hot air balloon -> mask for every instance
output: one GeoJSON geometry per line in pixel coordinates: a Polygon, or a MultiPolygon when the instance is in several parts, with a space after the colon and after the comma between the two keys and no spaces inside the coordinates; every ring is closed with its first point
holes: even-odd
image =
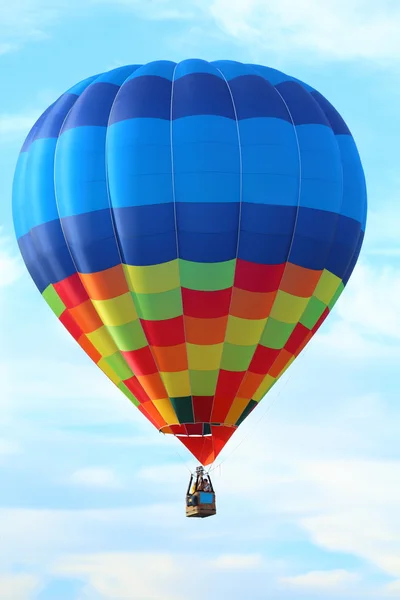
{"type": "Polygon", "coordinates": [[[365,230],[367,206],[364,174],[355,142],[341,115],[316,89],[273,68],[224,60],[211,62],[191,58],[178,63],[162,61],[126,66],[93,76],[70,88],[43,113],[27,136],[17,163],[13,192],[13,216],[19,247],[28,270],[42,296],[81,348],[159,431],[176,436],[203,466],[211,464],[237,429],[313,337],[342,293],[359,256],[365,230]]]}

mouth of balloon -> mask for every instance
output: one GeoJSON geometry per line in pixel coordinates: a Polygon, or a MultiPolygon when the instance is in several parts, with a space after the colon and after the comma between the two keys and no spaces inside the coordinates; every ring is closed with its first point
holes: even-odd
{"type": "Polygon", "coordinates": [[[233,429],[237,429],[237,424],[219,423],[203,423],[182,423],[168,424],[158,430],[164,434],[171,434],[179,438],[190,437],[212,437],[217,429],[226,428],[233,429]]]}
{"type": "Polygon", "coordinates": [[[192,435],[184,434],[175,434],[175,437],[181,438],[188,437],[192,437],[196,438],[196,437],[200,438],[205,437],[211,437],[211,434],[206,434],[202,435],[198,434],[190,434],[192,435]]]}
{"type": "Polygon", "coordinates": [[[215,460],[237,428],[237,425],[225,423],[211,423],[185,423],[169,424],[161,428],[159,431],[165,434],[171,434],[178,438],[201,464],[205,466],[212,464],[215,460]]]}

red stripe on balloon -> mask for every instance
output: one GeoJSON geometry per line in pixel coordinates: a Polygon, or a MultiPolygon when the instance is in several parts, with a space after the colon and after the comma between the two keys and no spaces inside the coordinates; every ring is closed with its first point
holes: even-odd
{"type": "Polygon", "coordinates": [[[206,318],[215,318],[222,317],[228,314],[231,298],[232,288],[228,288],[223,290],[213,291],[203,291],[191,290],[186,288],[182,288],[182,297],[184,314],[189,317],[206,318]]]}
{"type": "Polygon", "coordinates": [[[83,335],[81,328],[77,324],[71,315],[68,310],[65,310],[59,318],[60,321],[76,341],[83,335]]]}
{"type": "Polygon", "coordinates": [[[76,273],[57,283],[53,284],[53,286],[60,298],[67,308],[73,308],[88,300],[89,297],[77,273],[76,273]]]}
{"type": "Polygon", "coordinates": [[[141,319],[143,330],[150,346],[175,346],[185,343],[185,337],[183,316],[178,316],[178,317],[170,319],[154,321],[146,320],[141,319]]]}
{"type": "Polygon", "coordinates": [[[249,366],[249,370],[255,373],[262,374],[267,374],[269,370],[273,364],[280,353],[280,349],[273,349],[269,348],[259,345],[254,353],[253,358],[249,366]]]}
{"type": "Polygon", "coordinates": [[[124,381],[124,383],[126,386],[133,394],[140,403],[142,403],[150,401],[150,398],[141,385],[137,378],[134,376],[124,381]]]}
{"type": "Polygon", "coordinates": [[[193,406],[194,418],[196,422],[207,423],[210,421],[211,416],[211,412],[214,398],[213,396],[192,396],[193,406]]]}
{"type": "Polygon", "coordinates": [[[147,346],[141,349],[132,351],[122,351],[121,353],[125,359],[127,363],[132,370],[136,376],[141,376],[150,375],[156,373],[158,370],[152,354],[150,348],[147,346]]]}
{"type": "Polygon", "coordinates": [[[265,293],[276,291],[279,287],[285,268],[285,264],[273,265],[268,265],[258,264],[242,260],[243,259],[237,259],[234,286],[243,290],[265,293]]]}
{"type": "Polygon", "coordinates": [[[301,345],[310,333],[310,329],[307,328],[300,323],[298,323],[295,327],[292,333],[286,343],[284,347],[286,350],[292,354],[294,354],[299,346],[301,345]]]}
{"type": "Polygon", "coordinates": [[[220,370],[215,396],[215,400],[211,416],[211,422],[224,422],[226,417],[237,394],[238,390],[246,372],[232,372],[224,370],[220,370]]]}

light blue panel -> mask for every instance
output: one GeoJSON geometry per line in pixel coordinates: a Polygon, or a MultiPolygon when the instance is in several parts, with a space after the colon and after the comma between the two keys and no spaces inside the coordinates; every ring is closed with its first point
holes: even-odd
{"type": "Polygon", "coordinates": [[[58,214],[54,191],[54,155],[57,142],[56,138],[45,138],[36,140],[30,147],[25,160],[21,163],[21,167],[25,169],[24,178],[21,183],[20,191],[23,195],[21,202],[25,214],[23,219],[24,223],[24,233],[26,233],[32,228],[43,223],[58,219],[58,214]]]}
{"type": "Polygon", "coordinates": [[[124,173],[121,171],[118,176],[109,179],[109,189],[111,204],[112,208],[119,208],[141,206],[146,206],[154,204],[161,204],[173,202],[172,185],[172,174],[142,175],[137,175],[133,174],[128,171],[124,173]]]}
{"type": "MultiPolygon", "coordinates": [[[[115,153],[128,152],[131,145],[158,144],[170,145],[170,121],[154,118],[134,118],[114,123],[107,128],[107,143],[108,155],[115,153]]],[[[177,128],[176,123],[173,128],[177,128]]]]}
{"type": "Polygon", "coordinates": [[[300,205],[303,207],[312,208],[320,210],[324,210],[336,213],[339,212],[339,208],[341,203],[342,193],[342,187],[335,182],[332,182],[321,179],[306,179],[302,177],[301,184],[301,194],[300,205]]]}
{"type": "MultiPolygon", "coordinates": [[[[210,116],[191,116],[173,122],[172,127],[173,161],[175,198],[176,202],[206,203],[217,202],[240,202],[240,158],[238,132],[236,122],[224,117],[210,116]]],[[[223,101],[231,104],[231,99],[228,94],[223,101]]]]}
{"type": "Polygon", "coordinates": [[[340,153],[335,136],[330,128],[320,124],[297,125],[296,130],[301,160],[301,185],[300,206],[339,213],[341,208],[343,183],[341,160],[340,153]]]}
{"type": "Polygon", "coordinates": [[[221,175],[228,173],[240,173],[240,156],[238,142],[236,139],[236,144],[229,144],[222,142],[199,142],[191,144],[178,142],[175,141],[175,137],[173,134],[173,141],[174,175],[182,173],[215,173],[221,175]]]}
{"type": "Polygon", "coordinates": [[[363,231],[366,225],[367,201],[367,193],[364,173],[357,148],[353,138],[348,135],[337,135],[336,139],[341,154],[344,184],[343,189],[343,200],[340,213],[354,219],[361,223],[363,231]]]}
{"type": "Polygon", "coordinates": [[[170,130],[170,122],[160,119],[142,118],[118,122],[107,128],[106,156],[109,192],[111,205],[116,208],[166,203],[173,201],[172,188],[172,168],[170,130]]]}
{"type": "Polygon", "coordinates": [[[147,144],[144,139],[143,142],[132,145],[125,153],[120,153],[119,164],[120,173],[130,173],[130,175],[149,175],[168,174],[171,178],[171,148],[170,144],[147,144]]]}
{"type": "Polygon", "coordinates": [[[220,72],[218,70],[213,64],[201,59],[187,59],[177,64],[174,76],[174,81],[186,75],[197,73],[204,73],[214,75],[222,79],[224,79],[220,72]]]}
{"type": "Polygon", "coordinates": [[[341,166],[339,161],[332,157],[332,152],[312,151],[301,152],[301,190],[300,205],[305,207],[331,211],[340,213],[342,201],[342,192],[343,186],[341,166]]]}
{"type": "Polygon", "coordinates": [[[16,166],[13,183],[13,197],[12,210],[13,220],[16,237],[18,239],[28,233],[31,227],[32,218],[25,204],[25,177],[28,160],[28,152],[24,152],[19,155],[16,166]]]}
{"type": "Polygon", "coordinates": [[[174,185],[176,202],[212,203],[215,202],[240,202],[240,175],[238,169],[237,173],[190,173],[184,174],[178,173],[174,175],[174,185]]]}
{"type": "Polygon", "coordinates": [[[296,126],[296,134],[298,142],[301,147],[302,151],[311,150],[324,150],[328,148],[332,150],[334,146],[336,156],[335,161],[340,161],[340,155],[336,149],[337,143],[336,137],[331,128],[318,124],[306,124],[296,126]]]}
{"type": "MultiPolygon", "coordinates": [[[[179,143],[216,142],[220,142],[229,143],[237,146],[238,142],[238,133],[236,121],[225,117],[212,115],[196,115],[194,116],[189,116],[178,119],[173,122],[173,129],[174,143],[179,140],[179,143]]],[[[170,124],[168,121],[168,136],[170,124]]]]}
{"type": "Polygon", "coordinates": [[[287,147],[280,145],[271,143],[270,145],[262,144],[246,145],[242,146],[242,155],[243,173],[248,173],[252,174],[259,173],[267,173],[276,174],[282,176],[286,175],[293,176],[297,175],[299,168],[299,162],[297,146],[287,147]]]}
{"type": "Polygon", "coordinates": [[[365,208],[366,194],[365,180],[363,175],[361,172],[355,173],[353,172],[349,173],[351,166],[347,165],[342,168],[344,168],[343,203],[342,205],[341,214],[356,220],[361,223],[363,229],[365,229],[366,221],[366,212],[365,208]]]}
{"type": "Polygon", "coordinates": [[[239,121],[239,130],[242,150],[243,184],[242,201],[249,203],[290,206],[297,206],[299,197],[299,161],[297,140],[294,128],[292,124],[276,118],[265,117],[247,119],[239,121]]]}
{"type": "Polygon", "coordinates": [[[250,203],[285,206],[297,206],[299,201],[299,172],[292,176],[267,173],[243,173],[243,184],[242,201],[250,203]]]}
{"type": "Polygon", "coordinates": [[[273,117],[257,117],[240,120],[238,124],[239,128],[241,144],[243,146],[247,145],[266,144],[277,144],[291,148],[296,147],[297,154],[297,144],[295,130],[292,123],[273,117]]]}
{"type": "Polygon", "coordinates": [[[59,213],[62,218],[104,209],[109,207],[106,179],[105,164],[105,149],[106,127],[79,127],[77,128],[69,129],[62,133],[58,141],[55,162],[55,182],[57,202],[59,213]]]}
{"type": "Polygon", "coordinates": [[[159,61],[154,61],[144,65],[138,66],[135,70],[128,78],[128,80],[138,77],[145,76],[159,76],[172,81],[174,70],[175,72],[176,63],[166,60],[161,60],[159,61]]]}
{"type": "MultiPolygon", "coordinates": [[[[336,183],[338,187],[337,192],[340,196],[342,183],[341,165],[338,154],[332,151],[332,148],[319,149],[311,150],[312,149],[304,150],[300,145],[301,167],[301,171],[302,179],[320,179],[332,183],[336,183]]],[[[340,201],[339,204],[337,208],[340,208],[340,201]]]]}

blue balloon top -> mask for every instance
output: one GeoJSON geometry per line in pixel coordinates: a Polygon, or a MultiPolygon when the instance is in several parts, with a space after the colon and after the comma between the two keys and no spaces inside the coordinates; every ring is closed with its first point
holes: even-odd
{"type": "Polygon", "coordinates": [[[24,258],[35,272],[35,281],[41,290],[75,272],[101,272],[123,262],[134,265],[161,264],[179,257],[185,260],[206,263],[226,261],[238,258],[260,264],[278,264],[289,259],[308,269],[327,269],[346,283],[357,259],[365,229],[367,205],[364,175],[356,145],[345,122],[333,106],[315,88],[272,68],[224,60],[211,62],[191,58],[182,62],[158,61],[142,65],[130,65],[85,79],[71,88],[49,107],[34,125],[23,146],[15,174],[13,208],[15,228],[24,258]],[[40,247],[40,252],[52,251],[52,267],[45,273],[35,257],[40,247]]]}

